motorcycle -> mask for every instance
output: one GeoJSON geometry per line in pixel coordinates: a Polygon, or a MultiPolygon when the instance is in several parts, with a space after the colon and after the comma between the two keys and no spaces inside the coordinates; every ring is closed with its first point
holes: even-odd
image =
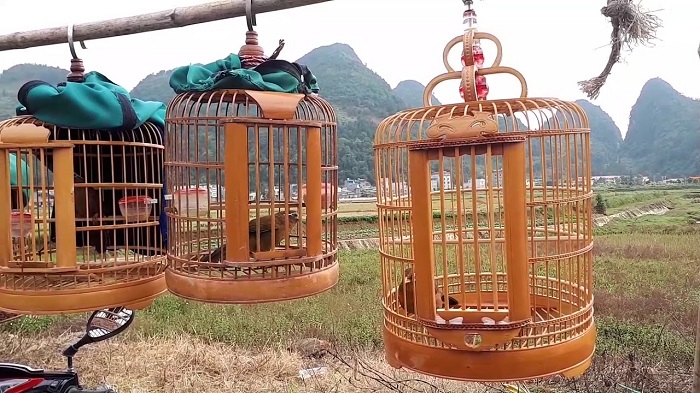
{"type": "Polygon", "coordinates": [[[78,375],[73,366],[73,359],[80,348],[86,345],[106,340],[124,332],[134,320],[134,311],[123,307],[118,307],[94,311],[87,322],[85,335],[79,340],[64,350],[63,355],[67,360],[67,370],[54,372],[37,369],[25,365],[9,363],[0,363],[0,393],[116,393],[112,388],[104,387],[93,390],[83,389],[79,383],[78,375]]]}

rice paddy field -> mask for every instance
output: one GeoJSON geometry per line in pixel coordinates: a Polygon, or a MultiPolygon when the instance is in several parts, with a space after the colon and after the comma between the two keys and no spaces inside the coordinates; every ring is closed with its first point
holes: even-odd
{"type": "MultiPolygon", "coordinates": [[[[83,383],[90,388],[104,381],[125,392],[505,392],[500,384],[465,383],[443,380],[389,367],[383,360],[381,286],[378,250],[372,248],[339,252],[341,271],[339,284],[331,290],[311,298],[272,304],[233,306],[200,304],[165,294],[139,314],[127,334],[81,350],[75,361],[83,383]],[[323,359],[309,358],[289,348],[305,337],[327,341],[333,347],[323,359]],[[326,367],[324,374],[305,379],[300,377],[300,370],[317,366],[326,367]]],[[[700,188],[650,188],[601,190],[609,215],[631,209],[644,213],[646,205],[663,204],[668,212],[615,219],[595,230],[595,310],[598,338],[594,364],[585,375],[574,381],[555,378],[525,383],[530,392],[690,392],[694,345],[694,331],[700,299],[700,188]]],[[[28,363],[33,366],[62,369],[65,365],[59,351],[80,335],[86,315],[25,316],[0,325],[0,361],[28,363]]],[[[372,203],[340,204],[339,237],[342,241],[378,237],[376,204],[372,203]]]]}

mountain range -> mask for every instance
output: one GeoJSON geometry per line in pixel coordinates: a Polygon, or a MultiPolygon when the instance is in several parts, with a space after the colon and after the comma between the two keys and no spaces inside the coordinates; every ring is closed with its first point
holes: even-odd
{"type": "MultiPolygon", "coordinates": [[[[664,80],[655,77],[644,85],[636,102],[631,109],[629,127],[624,140],[620,130],[609,115],[601,108],[586,100],[576,101],[588,115],[591,131],[592,169],[594,175],[622,175],[641,174],[649,176],[683,177],[700,175],[700,101],[683,96],[664,80]]],[[[335,44],[316,48],[296,61],[308,66],[319,82],[320,94],[332,104],[338,115],[340,178],[374,178],[372,147],[376,126],[384,118],[404,109],[421,107],[424,87],[420,82],[409,80],[400,82],[394,89],[381,77],[366,66],[351,47],[345,44],[335,44]]],[[[0,74],[0,120],[14,115],[17,89],[25,82],[38,79],[54,84],[65,81],[68,71],[60,68],[33,64],[19,64],[0,74]]],[[[145,100],[155,100],[167,103],[175,95],[168,83],[172,70],[164,70],[147,76],[130,92],[134,97],[145,100]]],[[[433,105],[440,105],[439,101],[433,96],[433,105]]]]}

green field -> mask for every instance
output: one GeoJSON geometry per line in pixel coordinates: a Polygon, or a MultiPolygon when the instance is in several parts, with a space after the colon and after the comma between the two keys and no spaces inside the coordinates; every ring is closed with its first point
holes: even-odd
{"type": "MultiPolygon", "coordinates": [[[[315,297],[282,303],[245,306],[205,305],[166,295],[156,300],[151,307],[138,314],[136,322],[125,337],[81,352],[76,360],[84,383],[98,383],[102,377],[128,392],[221,392],[210,386],[213,381],[258,381],[248,390],[233,382],[226,391],[269,392],[373,391],[438,392],[498,392],[484,385],[444,382],[410,373],[397,373],[382,363],[380,280],[378,254],[376,250],[340,252],[341,276],[338,287],[315,297]],[[321,361],[333,370],[326,376],[302,382],[295,373],[309,362],[287,354],[285,348],[291,341],[312,336],[335,344],[334,356],[321,361]],[[376,380],[390,381],[389,385],[376,380]]],[[[595,247],[595,310],[598,327],[597,357],[589,372],[575,383],[564,381],[533,382],[527,386],[536,392],[623,392],[622,385],[646,392],[690,392],[690,371],[693,361],[694,328],[700,297],[700,253],[697,246],[700,235],[700,188],[658,190],[650,189],[604,191],[609,214],[662,202],[671,209],[666,214],[616,220],[596,230],[595,247]]],[[[60,339],[62,333],[80,330],[85,316],[23,317],[0,327],[0,342],[14,343],[0,348],[0,360],[31,361],[36,366],[62,367],[58,350],[65,341],[60,339]]],[[[372,202],[340,205],[339,236],[344,239],[377,237],[376,208],[372,202]]]]}

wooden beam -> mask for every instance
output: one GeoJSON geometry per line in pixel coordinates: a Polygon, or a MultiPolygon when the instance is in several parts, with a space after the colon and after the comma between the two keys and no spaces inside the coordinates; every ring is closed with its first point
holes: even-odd
{"type": "MultiPolygon", "coordinates": [[[[181,27],[237,17],[246,16],[246,0],[224,0],[192,6],[182,7],[146,14],[74,25],[74,31],[73,38],[75,42],[99,39],[181,27]]],[[[68,42],[68,26],[64,26],[23,32],[18,32],[0,36],[0,51],[4,51],[59,44],[68,42]]],[[[252,0],[252,8],[255,15],[268,12],[300,7],[324,2],[332,0],[252,0]]]]}

